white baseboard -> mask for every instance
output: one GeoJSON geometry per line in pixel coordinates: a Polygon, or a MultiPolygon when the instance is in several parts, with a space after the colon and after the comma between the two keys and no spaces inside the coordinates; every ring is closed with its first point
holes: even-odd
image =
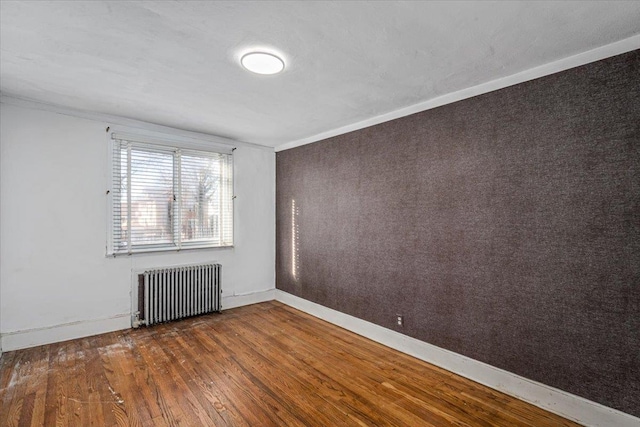
{"type": "Polygon", "coordinates": [[[397,332],[306,300],[280,290],[276,290],[275,299],[280,302],[387,346],[487,386],[584,425],[597,427],[640,427],[640,419],[633,416],[586,399],[528,379],[470,358],[407,336],[397,332]]]}
{"type": "Polygon", "coordinates": [[[108,318],[74,322],[55,326],[3,333],[1,337],[3,352],[11,351],[26,348],[91,336],[114,331],[131,328],[131,313],[125,313],[108,318]]]}
{"type": "MultiPolygon", "coordinates": [[[[131,328],[131,313],[126,313],[108,318],[75,322],[48,327],[3,333],[0,340],[3,352],[16,350],[96,335],[109,332],[131,328]]],[[[239,295],[223,296],[222,303],[223,310],[267,301],[275,300],[275,289],[261,291],[239,295]]]]}
{"type": "MultiPolygon", "coordinates": [[[[11,351],[80,338],[131,328],[131,313],[125,313],[108,318],[74,322],[55,326],[4,333],[0,336],[1,347],[3,352],[11,351]]],[[[261,291],[239,295],[223,296],[222,303],[223,310],[268,301],[275,300],[275,289],[261,291]]]]}
{"type": "Polygon", "coordinates": [[[222,310],[225,310],[242,306],[254,304],[269,301],[275,300],[275,289],[267,289],[269,290],[258,291],[244,294],[240,294],[228,296],[223,295],[222,302],[222,310]]]}

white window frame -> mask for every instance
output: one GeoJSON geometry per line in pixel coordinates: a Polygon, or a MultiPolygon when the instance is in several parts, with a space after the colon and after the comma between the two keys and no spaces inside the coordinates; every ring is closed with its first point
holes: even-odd
{"type": "MultiPolygon", "coordinates": [[[[237,148],[224,145],[210,143],[206,141],[197,141],[169,136],[162,136],[114,132],[109,134],[108,143],[108,178],[107,203],[107,236],[106,255],[110,257],[135,255],[142,253],[165,252],[176,252],[194,249],[219,249],[230,248],[234,246],[236,220],[235,215],[235,172],[233,151],[237,148]],[[208,154],[213,155],[223,154],[230,155],[231,199],[231,213],[232,223],[230,244],[221,244],[194,242],[182,242],[179,237],[173,244],[156,244],[140,245],[136,247],[129,247],[129,251],[116,251],[114,237],[114,197],[119,196],[119,192],[114,190],[114,160],[115,144],[119,141],[126,141],[132,145],[155,151],[171,153],[179,157],[183,154],[196,154],[204,157],[208,154]]],[[[180,171],[174,169],[174,176],[173,180],[174,186],[178,185],[176,195],[181,203],[179,184],[180,178],[180,171]]],[[[181,216],[181,209],[177,208],[178,212],[181,216]]]]}

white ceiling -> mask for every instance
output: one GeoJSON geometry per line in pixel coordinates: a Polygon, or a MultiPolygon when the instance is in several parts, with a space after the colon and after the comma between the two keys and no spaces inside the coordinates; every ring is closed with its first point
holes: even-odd
{"type": "Polygon", "coordinates": [[[271,146],[303,140],[361,121],[599,47],[640,34],[640,2],[353,2],[192,2],[158,1],[152,2],[90,1],[84,2],[4,1],[0,2],[0,88],[3,94],[90,111],[124,117],[271,146]],[[237,63],[242,53],[255,48],[280,53],[287,65],[284,74],[264,76],[248,73],[237,63]]]}

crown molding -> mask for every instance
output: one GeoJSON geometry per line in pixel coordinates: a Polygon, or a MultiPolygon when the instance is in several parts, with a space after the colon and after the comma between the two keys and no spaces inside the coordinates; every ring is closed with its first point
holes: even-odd
{"type": "Polygon", "coordinates": [[[367,119],[308,137],[280,144],[275,147],[276,152],[285,150],[308,144],[393,120],[462,100],[494,91],[580,66],[621,54],[640,48],[640,34],[603,46],[504,77],[500,78],[444,95],[367,119]]]}

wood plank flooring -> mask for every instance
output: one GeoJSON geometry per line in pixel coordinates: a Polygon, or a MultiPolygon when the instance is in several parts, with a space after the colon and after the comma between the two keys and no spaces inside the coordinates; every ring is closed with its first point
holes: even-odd
{"type": "Polygon", "coordinates": [[[452,426],[571,426],[575,424],[528,404],[388,348],[276,302],[269,302],[148,328],[124,331],[6,353],[0,362],[0,426],[452,426]]]}

